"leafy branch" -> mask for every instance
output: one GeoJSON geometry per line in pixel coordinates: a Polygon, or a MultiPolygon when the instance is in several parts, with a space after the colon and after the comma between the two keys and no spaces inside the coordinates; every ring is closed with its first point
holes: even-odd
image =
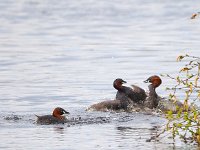
{"type": "Polygon", "coordinates": [[[187,55],[183,55],[179,56],[178,55],[177,62],[183,61],[187,63],[179,70],[178,75],[174,77],[168,74],[164,75],[172,80],[176,83],[173,87],[169,88],[165,88],[171,91],[168,97],[169,99],[170,100],[174,102],[179,101],[183,101],[183,108],[178,108],[176,115],[175,113],[174,115],[172,111],[168,111],[165,116],[168,121],[162,133],[157,135],[154,137],[158,137],[163,133],[167,131],[171,133],[173,140],[177,136],[183,140],[185,142],[186,142],[190,141],[198,143],[200,146],[200,112],[197,106],[193,105],[188,105],[193,103],[197,100],[200,100],[200,57],[194,56],[190,56],[186,54],[187,55]],[[184,93],[185,96],[179,99],[177,91],[184,93]]]}

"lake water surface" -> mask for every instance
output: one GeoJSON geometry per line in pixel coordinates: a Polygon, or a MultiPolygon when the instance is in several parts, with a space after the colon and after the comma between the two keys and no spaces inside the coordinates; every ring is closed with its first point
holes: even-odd
{"type": "MultiPolygon", "coordinates": [[[[85,149],[89,150],[98,149],[106,150],[111,149],[197,149],[195,145],[184,144],[180,141],[175,143],[169,139],[165,138],[157,142],[146,142],[147,139],[156,134],[155,128],[159,128],[165,123],[165,119],[159,116],[140,113],[86,112],[85,109],[92,104],[115,97],[116,91],[112,86],[113,80],[117,78],[122,78],[132,84],[136,84],[147,89],[147,85],[142,82],[153,74],[168,74],[175,75],[183,63],[176,63],[176,57],[181,54],[188,54],[200,57],[200,22],[199,18],[191,20],[190,16],[194,13],[199,11],[199,0],[192,1],[184,0],[180,1],[168,0],[163,1],[159,0],[128,0],[124,1],[120,0],[72,0],[0,0],[0,7],[0,124],[0,149],[20,149],[45,149],[74,150],[85,149]],[[70,112],[69,118],[76,118],[81,117],[91,121],[87,123],[58,125],[35,125],[36,115],[50,114],[56,106],[62,107],[70,112]],[[98,118],[103,118],[107,121],[98,121],[98,118]]],[[[163,84],[156,90],[159,95],[164,96],[168,94],[165,88],[173,84],[169,79],[163,77],[163,84]]]]}

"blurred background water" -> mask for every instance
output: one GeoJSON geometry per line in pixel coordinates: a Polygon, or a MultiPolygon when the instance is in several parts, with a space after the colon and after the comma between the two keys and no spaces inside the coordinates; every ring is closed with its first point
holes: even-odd
{"type": "MultiPolygon", "coordinates": [[[[128,0],[124,1],[118,0],[103,0],[99,1],[95,0],[76,0],[72,1],[66,0],[0,0],[0,108],[0,137],[1,137],[0,148],[3,149],[97,149],[192,149],[180,142],[175,144],[169,141],[155,142],[146,142],[146,139],[155,133],[154,126],[161,126],[165,120],[160,117],[133,113],[129,114],[125,113],[85,112],[84,110],[90,105],[106,99],[114,99],[116,91],[112,86],[113,80],[119,77],[127,81],[131,84],[136,84],[146,89],[147,85],[143,83],[145,79],[154,74],[168,74],[175,75],[183,64],[176,62],[176,56],[183,54],[187,54],[199,56],[200,38],[199,34],[200,28],[198,18],[191,21],[190,16],[194,13],[199,11],[199,0],[191,1],[183,0],[179,2],[171,0],[160,1],[154,0],[150,1],[144,0],[128,0]],[[94,117],[98,116],[111,117],[111,123],[71,126],[39,126],[34,123],[35,118],[34,114],[48,114],[57,106],[63,107],[70,112],[72,116],[94,117]],[[23,119],[5,120],[4,118],[10,115],[15,115],[23,119]]],[[[163,84],[157,89],[157,93],[162,96],[168,95],[164,88],[173,84],[169,79],[163,77],[163,84]]]]}

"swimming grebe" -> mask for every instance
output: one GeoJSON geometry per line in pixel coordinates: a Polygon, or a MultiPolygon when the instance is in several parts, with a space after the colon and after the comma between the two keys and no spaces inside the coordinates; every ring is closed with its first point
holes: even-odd
{"type": "MultiPolygon", "coordinates": [[[[162,83],[162,81],[160,77],[156,75],[153,75],[143,82],[148,83],[152,83],[148,86],[149,92],[144,94],[144,90],[134,85],[134,89],[132,89],[128,87],[122,86],[124,85],[122,84],[127,82],[119,78],[115,80],[113,84],[114,88],[118,90],[117,94],[116,95],[116,100],[109,100],[94,104],[87,109],[88,110],[104,111],[113,110],[118,110],[122,109],[126,111],[134,111],[147,110],[144,108],[148,108],[152,109],[155,108],[164,112],[171,110],[175,114],[178,110],[178,108],[183,108],[183,104],[179,101],[173,102],[167,99],[161,97],[157,95],[156,90],[156,88],[160,86],[162,83]],[[128,95],[132,95],[135,99],[134,94],[137,93],[136,96],[140,97],[136,102],[132,100],[130,96],[128,95]],[[144,103],[138,103],[138,101],[140,102],[141,98],[144,102],[144,103]],[[141,92],[142,93],[141,95],[137,94],[141,92]],[[132,92],[136,90],[137,88],[137,92],[132,92]],[[143,99],[145,96],[145,100],[143,99]],[[127,92],[122,92],[125,91],[127,92]]],[[[191,106],[188,108],[190,109],[193,107],[191,106]]]]}
{"type": "Polygon", "coordinates": [[[69,112],[68,112],[62,108],[60,107],[56,107],[58,108],[55,108],[52,114],[52,115],[37,116],[37,123],[40,124],[52,124],[65,123],[66,121],[65,117],[61,115],[65,114],[69,114],[69,112]]]}
{"type": "Polygon", "coordinates": [[[155,108],[158,104],[157,94],[156,93],[155,88],[157,88],[162,82],[159,76],[152,76],[145,80],[145,82],[148,82],[153,83],[149,85],[149,94],[146,94],[144,90],[141,88],[135,85],[132,85],[133,88],[132,88],[124,86],[122,85],[127,82],[122,79],[118,78],[113,82],[113,87],[118,90],[116,95],[116,99],[114,100],[109,100],[94,104],[87,109],[88,110],[106,111],[109,110],[118,110],[122,109],[124,110],[128,110],[130,106],[131,109],[148,107],[149,108],[155,108]]]}
{"type": "Polygon", "coordinates": [[[109,100],[101,102],[100,102],[96,104],[91,105],[87,110],[105,111],[110,110],[121,110],[119,109],[127,110],[130,104],[131,105],[135,105],[132,103],[138,103],[144,100],[145,100],[146,96],[145,91],[142,89],[136,86],[133,86],[133,89],[129,87],[123,86],[124,85],[122,84],[127,82],[119,78],[117,78],[113,83],[113,87],[118,90],[117,94],[116,95],[116,99],[114,100],[109,100]]]}
{"type": "MultiPolygon", "coordinates": [[[[144,106],[149,108],[151,109],[156,108],[157,110],[161,110],[163,112],[172,111],[174,113],[178,113],[176,112],[180,109],[178,108],[183,108],[184,106],[182,102],[178,101],[174,102],[169,100],[168,99],[159,97],[156,92],[156,88],[160,86],[162,82],[161,78],[158,76],[155,75],[148,78],[148,79],[143,82],[148,83],[152,83],[147,87],[149,88],[149,92],[147,97],[144,103],[144,106]]],[[[193,106],[189,107],[192,108],[192,107],[193,106]]]]}
{"type": "Polygon", "coordinates": [[[123,87],[123,83],[127,83],[127,82],[119,78],[117,79],[113,82],[113,87],[117,90],[116,99],[126,101],[130,101],[130,100],[134,102],[139,103],[143,102],[147,96],[144,90],[141,88],[135,85],[132,85],[132,88],[124,86],[123,87]]]}
{"type": "MultiPolygon", "coordinates": [[[[156,91],[155,91],[158,86],[162,83],[162,80],[157,76],[155,75],[150,77],[144,82],[148,83],[147,82],[153,83],[149,85],[149,93],[144,104],[144,106],[153,109],[151,108],[155,108],[163,113],[170,111],[173,113],[177,113],[180,109],[183,111],[187,111],[185,108],[183,103],[178,100],[174,101],[170,100],[166,98],[163,98],[157,95],[156,91]]],[[[190,105],[188,105],[188,111],[195,109],[200,109],[194,104],[190,105]]]]}
{"type": "Polygon", "coordinates": [[[103,101],[96,104],[91,105],[88,109],[87,107],[87,110],[104,111],[113,110],[118,110],[123,109],[123,107],[121,103],[121,100],[105,100],[107,101],[103,101]]]}
{"type": "Polygon", "coordinates": [[[148,79],[143,82],[148,83],[152,83],[148,86],[149,90],[149,94],[148,92],[146,99],[144,103],[144,106],[149,108],[152,109],[157,107],[158,106],[159,98],[156,92],[156,88],[160,86],[162,82],[161,78],[159,76],[155,75],[148,78],[148,79]]]}

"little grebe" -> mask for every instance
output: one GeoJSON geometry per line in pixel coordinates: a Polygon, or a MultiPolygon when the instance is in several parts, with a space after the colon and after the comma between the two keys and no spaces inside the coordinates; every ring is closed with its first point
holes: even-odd
{"type": "Polygon", "coordinates": [[[141,107],[155,108],[158,104],[158,97],[155,90],[162,82],[159,76],[152,76],[145,80],[146,84],[148,82],[153,83],[149,85],[149,90],[150,92],[148,94],[141,88],[135,85],[132,85],[133,88],[127,87],[122,85],[127,82],[119,78],[117,78],[113,83],[113,87],[118,90],[116,95],[116,99],[114,100],[109,100],[94,104],[87,109],[88,110],[106,111],[109,110],[121,110],[119,109],[128,110],[130,106],[131,107],[141,107]]]}
{"type": "Polygon", "coordinates": [[[96,104],[91,105],[87,110],[104,111],[113,110],[119,110],[123,108],[123,107],[120,100],[105,100],[107,101],[103,101],[96,104]]]}
{"type": "Polygon", "coordinates": [[[52,115],[37,116],[37,123],[40,124],[52,124],[65,123],[66,121],[65,117],[61,115],[65,114],[69,114],[69,112],[68,112],[62,108],[60,107],[56,107],[58,108],[55,108],[52,114],[52,115]]]}
{"type": "Polygon", "coordinates": [[[126,101],[130,101],[130,100],[134,102],[139,103],[143,102],[147,96],[144,90],[141,88],[135,85],[132,85],[132,88],[124,86],[123,87],[123,83],[125,83],[127,82],[119,78],[117,79],[113,82],[113,87],[117,90],[116,99],[126,101]]]}
{"type": "Polygon", "coordinates": [[[148,92],[146,99],[144,103],[145,106],[151,109],[156,108],[158,104],[159,100],[159,98],[156,92],[156,88],[160,86],[162,82],[161,78],[159,76],[155,75],[148,78],[148,79],[143,82],[148,83],[152,83],[148,86],[149,90],[149,94],[148,92]]]}
{"type": "Polygon", "coordinates": [[[133,104],[131,103],[133,102],[137,102],[145,100],[146,96],[145,91],[142,89],[136,86],[133,86],[133,89],[129,87],[123,86],[122,84],[127,82],[119,78],[117,78],[113,83],[113,87],[118,90],[117,94],[116,95],[116,99],[114,100],[109,100],[101,102],[100,102],[96,104],[91,105],[87,110],[105,111],[110,110],[121,110],[119,109],[127,110],[129,105],[133,104]]]}

